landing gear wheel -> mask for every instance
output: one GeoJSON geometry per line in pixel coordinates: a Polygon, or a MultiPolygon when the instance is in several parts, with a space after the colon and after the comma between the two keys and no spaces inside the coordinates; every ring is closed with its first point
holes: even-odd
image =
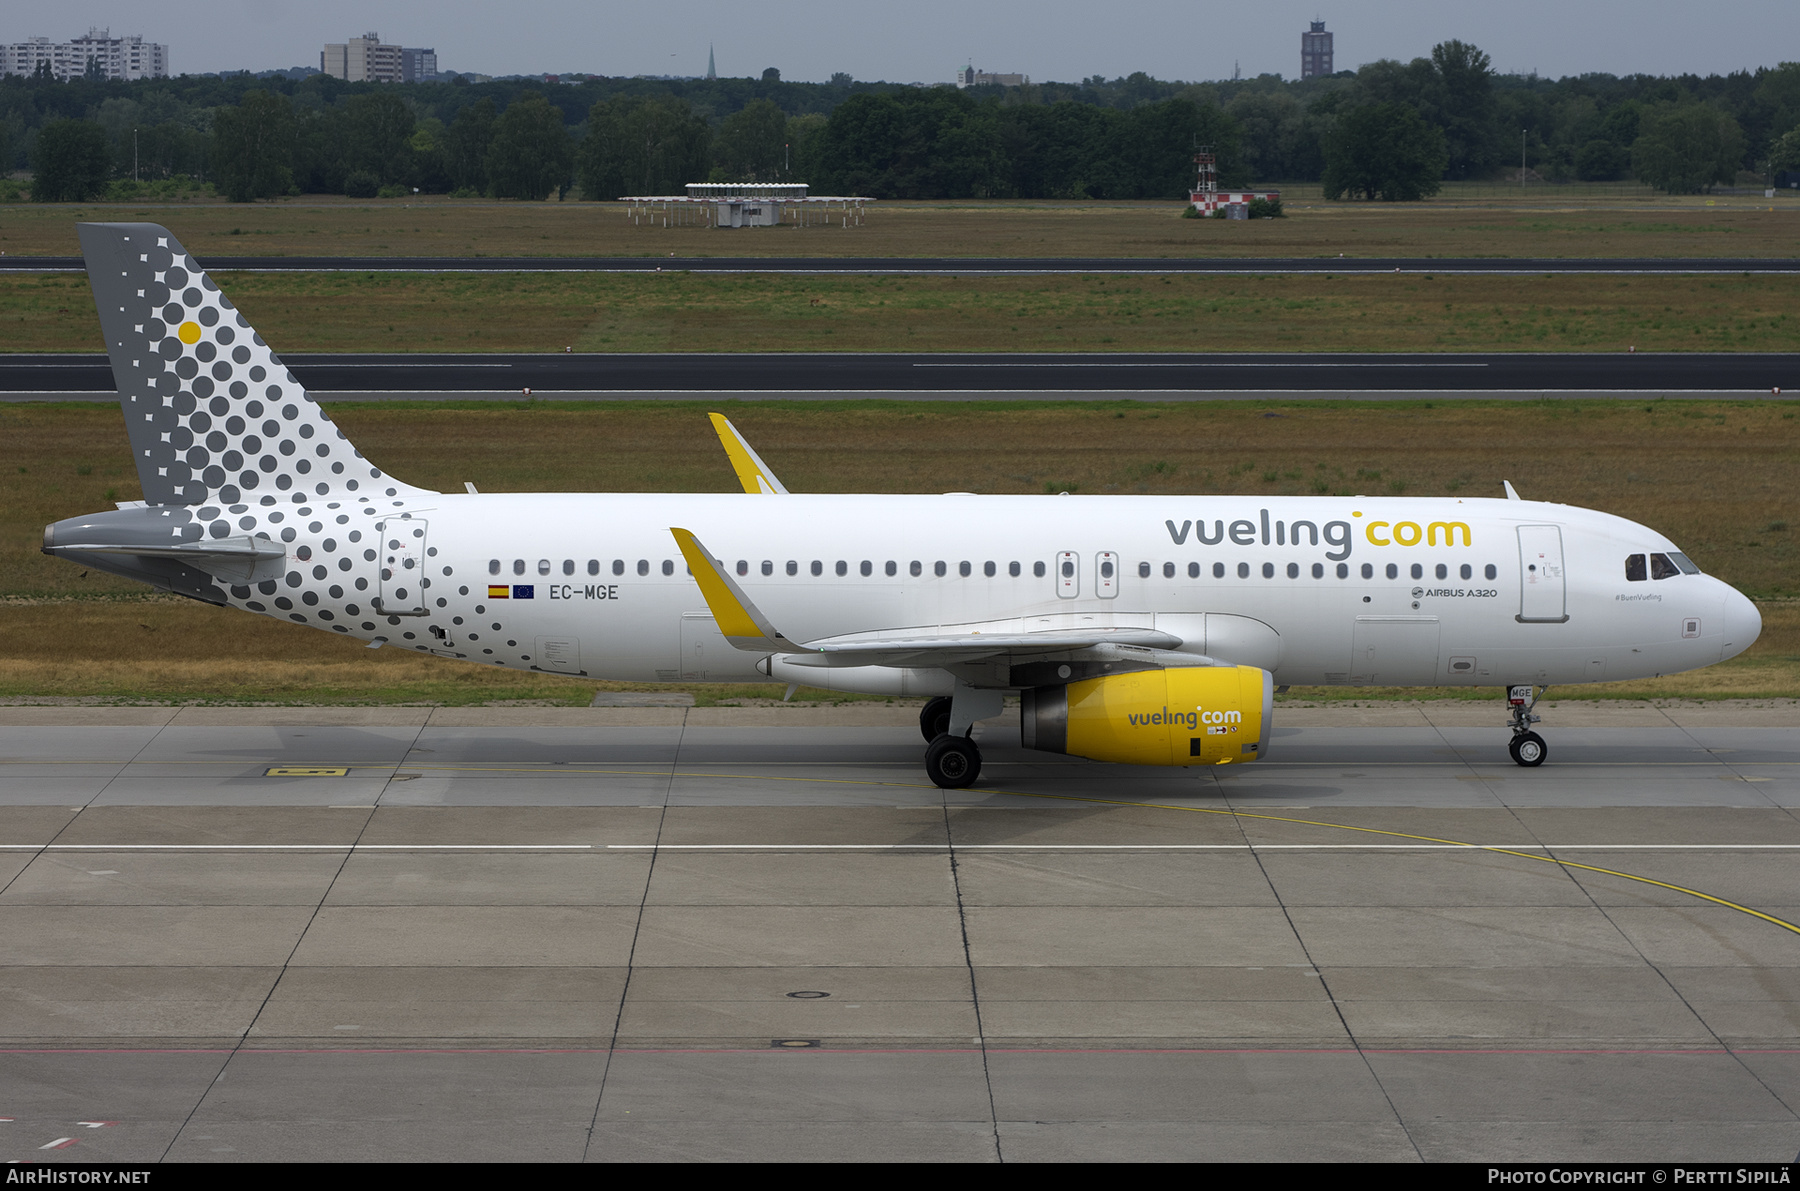
{"type": "Polygon", "coordinates": [[[948,731],[952,700],[948,695],[931,698],[925,705],[920,714],[920,727],[924,740],[929,744],[948,731]]]}
{"type": "Polygon", "coordinates": [[[973,741],[966,737],[957,737],[944,734],[934,739],[926,750],[925,765],[928,776],[937,787],[948,789],[966,788],[977,779],[981,766],[980,753],[973,741]]]}
{"type": "Polygon", "coordinates": [[[1542,765],[1547,755],[1547,746],[1543,738],[1534,732],[1526,732],[1514,736],[1509,744],[1509,751],[1514,761],[1522,767],[1534,767],[1542,765]]]}

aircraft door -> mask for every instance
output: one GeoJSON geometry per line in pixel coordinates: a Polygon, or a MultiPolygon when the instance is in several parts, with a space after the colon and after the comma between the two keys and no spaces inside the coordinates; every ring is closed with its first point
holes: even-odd
{"type": "Polygon", "coordinates": [[[679,678],[688,681],[726,681],[754,679],[762,673],[755,668],[764,655],[738,650],[726,641],[711,613],[706,610],[681,613],[679,678]]]}
{"type": "Polygon", "coordinates": [[[379,584],[376,605],[379,612],[386,615],[423,616],[427,611],[423,587],[428,521],[403,514],[380,522],[375,527],[379,535],[377,550],[379,584]]]}
{"type": "Polygon", "coordinates": [[[1056,554],[1056,590],[1058,597],[1071,599],[1079,596],[1079,555],[1071,550],[1056,554]]]}
{"type": "Polygon", "coordinates": [[[1119,556],[1114,552],[1106,551],[1096,554],[1096,595],[1102,598],[1115,598],[1119,593],[1119,556]]]}
{"type": "Polygon", "coordinates": [[[1522,623],[1565,623],[1569,618],[1566,611],[1566,580],[1560,527],[1552,525],[1517,526],[1521,568],[1521,601],[1517,620],[1522,623]]]}
{"type": "Polygon", "coordinates": [[[1353,654],[1350,681],[1353,685],[1429,685],[1435,681],[1440,647],[1440,623],[1436,617],[1357,617],[1353,632],[1353,654]]]}

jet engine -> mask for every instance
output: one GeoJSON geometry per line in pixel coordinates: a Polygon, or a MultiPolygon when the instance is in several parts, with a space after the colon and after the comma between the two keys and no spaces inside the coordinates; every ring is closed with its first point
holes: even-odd
{"type": "Polygon", "coordinates": [[[1022,747],[1104,761],[1141,765],[1186,766],[1249,762],[1266,755],[1272,723],[1273,680],[1268,671],[1250,665],[1145,670],[1026,690],[1021,695],[1022,747]]]}

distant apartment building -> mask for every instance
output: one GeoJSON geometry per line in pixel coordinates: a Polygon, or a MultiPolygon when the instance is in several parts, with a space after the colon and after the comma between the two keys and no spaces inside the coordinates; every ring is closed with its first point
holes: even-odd
{"type": "Polygon", "coordinates": [[[81,77],[87,72],[90,61],[95,63],[107,79],[128,80],[169,76],[168,47],[162,44],[146,42],[141,35],[111,36],[110,30],[94,27],[84,36],[64,42],[52,42],[48,37],[33,37],[21,42],[0,45],[0,75],[35,75],[41,63],[47,62],[53,76],[62,81],[81,77]]]}
{"type": "Polygon", "coordinates": [[[1302,51],[1301,78],[1323,77],[1334,73],[1333,58],[1333,34],[1326,31],[1324,21],[1311,21],[1310,31],[1302,33],[1302,51]]]}
{"type": "Polygon", "coordinates": [[[1007,86],[1022,86],[1029,82],[1029,77],[1021,74],[1007,74],[991,73],[978,70],[971,65],[956,72],[955,85],[959,88],[990,85],[1007,86]]]}
{"type": "Polygon", "coordinates": [[[377,32],[367,32],[361,37],[348,39],[346,43],[324,45],[321,55],[321,72],[350,82],[427,82],[437,75],[436,49],[403,47],[396,44],[383,44],[377,32]]]}

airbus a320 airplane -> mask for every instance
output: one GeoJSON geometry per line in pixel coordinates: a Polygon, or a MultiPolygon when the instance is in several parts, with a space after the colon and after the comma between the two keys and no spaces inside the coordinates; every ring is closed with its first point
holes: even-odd
{"type": "Polygon", "coordinates": [[[982,764],[971,727],[1020,695],[1024,747],[1125,764],[1184,766],[1249,762],[1268,755],[1276,684],[1502,687],[1508,694],[1513,759],[1529,767],[1546,759],[1532,709],[1547,685],[1643,678],[1702,667],[1743,652],[1762,629],[1755,605],[1726,583],[1705,575],[1662,534],[1612,515],[1554,504],[1508,499],[1163,496],[791,495],[721,416],[713,415],[746,495],[435,493],[397,480],[364,459],[167,229],[151,224],[86,224],[79,231],[145,500],[47,526],[44,552],[187,596],[363,640],[479,664],[626,681],[784,682],[841,691],[932,696],[921,717],[927,774],[941,787],[969,786],[982,764]]]}

